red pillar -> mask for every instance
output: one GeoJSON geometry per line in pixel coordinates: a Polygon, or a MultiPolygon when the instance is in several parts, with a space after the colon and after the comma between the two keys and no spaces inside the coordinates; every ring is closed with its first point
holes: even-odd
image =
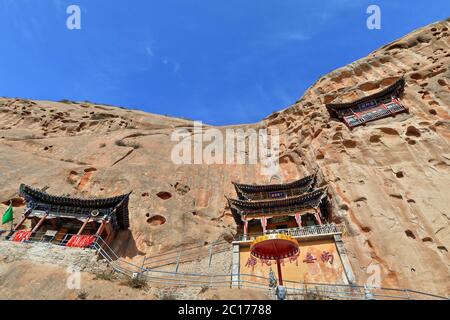
{"type": "Polygon", "coordinates": [[[267,218],[265,217],[264,217],[260,218],[260,219],[263,231],[264,234],[266,232],[267,222],[267,218]]]}
{"type": "Polygon", "coordinates": [[[248,222],[245,218],[244,220],[244,237],[247,238],[248,226],[248,222]]]}
{"type": "Polygon", "coordinates": [[[315,212],[315,217],[319,225],[323,225],[322,221],[320,217],[320,209],[316,209],[315,212]]]}
{"type": "Polygon", "coordinates": [[[31,235],[32,234],[38,231],[41,226],[44,222],[46,218],[48,215],[48,213],[45,213],[44,215],[39,221],[36,225],[31,231],[31,235]]]}
{"type": "Polygon", "coordinates": [[[393,112],[389,109],[388,110],[387,106],[383,103],[381,104],[384,109],[388,111],[391,115],[395,113],[393,112]]]}
{"type": "Polygon", "coordinates": [[[298,226],[300,228],[302,227],[301,220],[301,215],[298,213],[295,214],[295,219],[298,226]]]}
{"type": "Polygon", "coordinates": [[[91,218],[87,218],[82,225],[77,234],[77,235],[81,235],[84,230],[90,219],[91,218]]]}
{"type": "Polygon", "coordinates": [[[102,220],[102,221],[98,230],[95,235],[96,236],[101,236],[102,233],[106,225],[106,220],[102,220]]]}
{"type": "Polygon", "coordinates": [[[18,231],[16,230],[26,221],[27,217],[27,216],[24,215],[20,221],[16,225],[12,230],[12,232],[18,231]]]}
{"type": "Polygon", "coordinates": [[[276,260],[277,264],[278,278],[278,282],[281,287],[283,285],[282,274],[280,260],[281,259],[278,259],[276,260]]]}

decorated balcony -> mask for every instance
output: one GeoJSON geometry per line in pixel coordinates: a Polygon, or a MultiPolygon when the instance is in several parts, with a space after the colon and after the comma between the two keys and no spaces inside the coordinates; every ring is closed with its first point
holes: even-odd
{"type": "Polygon", "coordinates": [[[276,229],[267,230],[264,232],[256,233],[252,233],[247,235],[239,234],[235,236],[234,242],[251,242],[256,239],[256,237],[267,234],[276,234],[274,233],[284,234],[288,235],[294,238],[306,239],[313,240],[332,237],[334,235],[338,235],[344,233],[344,226],[332,223],[330,224],[319,225],[300,227],[296,228],[276,229]]]}

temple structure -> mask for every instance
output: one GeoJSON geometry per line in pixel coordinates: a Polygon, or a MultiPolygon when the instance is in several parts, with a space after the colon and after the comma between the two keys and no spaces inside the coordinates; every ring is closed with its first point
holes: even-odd
{"type": "Polygon", "coordinates": [[[233,273],[236,277],[247,278],[239,280],[258,281],[263,278],[268,278],[272,269],[270,261],[258,259],[251,255],[250,248],[252,243],[258,236],[272,234],[284,234],[294,238],[298,241],[300,248],[298,255],[286,259],[282,262],[284,266],[285,280],[291,281],[331,283],[353,283],[353,275],[341,240],[342,228],[332,223],[332,218],[328,208],[327,191],[327,186],[317,186],[316,173],[291,182],[280,184],[256,185],[251,184],[233,183],[238,199],[227,198],[229,208],[237,226],[233,250],[233,273]]]}
{"type": "Polygon", "coordinates": [[[10,232],[9,239],[18,242],[32,238],[73,247],[89,247],[99,235],[108,243],[112,241],[116,232],[121,229],[128,229],[129,225],[128,203],[130,193],[110,198],[84,199],[52,195],[23,184],[20,187],[20,195],[24,198],[26,205],[22,219],[10,232]],[[31,228],[23,231],[23,226],[27,220],[30,221],[31,228]]]}
{"type": "Polygon", "coordinates": [[[368,122],[391,116],[408,111],[408,110],[400,101],[400,97],[404,89],[405,81],[403,77],[402,77],[384,89],[378,92],[351,102],[343,103],[331,103],[326,105],[327,108],[331,116],[342,120],[350,129],[368,122]]]}
{"type": "Polygon", "coordinates": [[[260,185],[253,185],[233,183],[239,199],[228,199],[228,203],[238,228],[238,232],[242,232],[244,239],[248,235],[257,235],[279,229],[284,229],[295,228],[305,226],[321,225],[329,218],[322,215],[320,208],[326,196],[326,187],[315,188],[316,175],[311,175],[296,181],[284,184],[260,185]]]}

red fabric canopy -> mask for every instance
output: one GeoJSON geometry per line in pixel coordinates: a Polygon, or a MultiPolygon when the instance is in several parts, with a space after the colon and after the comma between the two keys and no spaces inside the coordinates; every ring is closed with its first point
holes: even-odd
{"type": "Polygon", "coordinates": [[[31,231],[21,230],[20,231],[16,231],[14,235],[11,240],[16,242],[20,242],[24,240],[28,240],[29,239],[31,235],[31,231]]]}
{"type": "Polygon", "coordinates": [[[251,247],[251,255],[257,258],[267,260],[275,260],[287,258],[297,255],[299,252],[299,246],[296,240],[286,235],[282,234],[272,234],[259,237],[254,241],[251,247]]]}
{"type": "Polygon", "coordinates": [[[95,240],[95,236],[89,235],[73,235],[69,240],[66,245],[66,246],[71,247],[89,247],[95,240]]]}

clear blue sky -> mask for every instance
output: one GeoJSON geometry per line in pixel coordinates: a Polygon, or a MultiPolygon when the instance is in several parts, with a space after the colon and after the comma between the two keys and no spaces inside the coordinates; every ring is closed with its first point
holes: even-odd
{"type": "Polygon", "coordinates": [[[254,122],[296,101],[310,85],[322,75],[362,57],[381,46],[427,24],[450,17],[450,0],[421,1],[295,0],[59,0],[0,0],[0,96],[55,100],[66,99],[79,101],[84,100],[139,109],[155,113],[184,117],[217,125],[254,122]],[[372,3],[381,7],[382,21],[381,30],[369,30],[366,26],[366,9],[372,3]],[[71,3],[81,7],[81,30],[67,30],[66,25],[66,9],[71,3]]]}

